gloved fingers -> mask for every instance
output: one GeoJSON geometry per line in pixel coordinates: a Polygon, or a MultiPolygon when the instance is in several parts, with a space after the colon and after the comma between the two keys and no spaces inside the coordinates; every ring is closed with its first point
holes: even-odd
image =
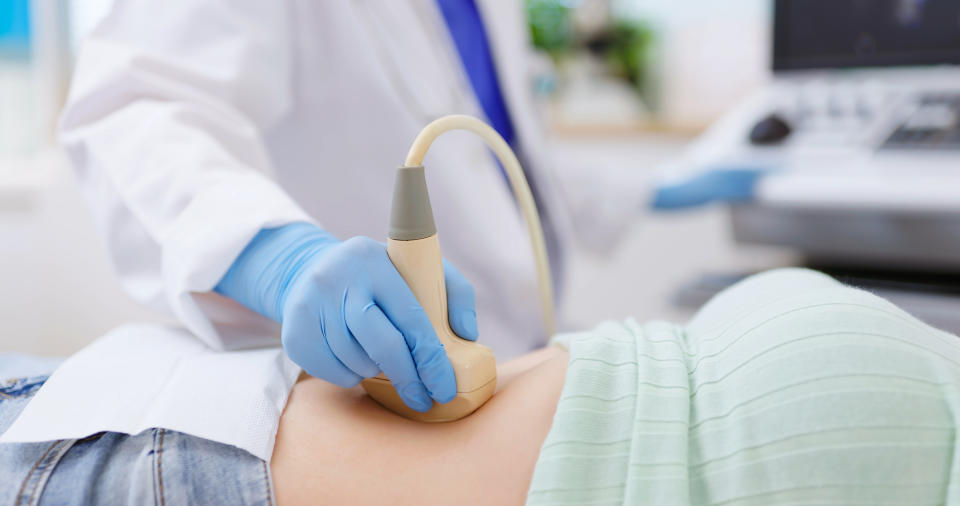
{"type": "Polygon", "coordinates": [[[476,341],[478,337],[478,330],[475,306],[475,292],[468,280],[450,263],[444,260],[443,265],[447,292],[448,312],[448,318],[452,329],[459,337],[472,341],[476,341]]]}
{"type": "Polygon", "coordinates": [[[412,352],[419,376],[431,397],[441,404],[452,401],[457,393],[456,378],[451,364],[444,347],[434,333],[427,334],[414,332],[409,334],[404,334],[407,345],[412,352]]]}
{"type": "Polygon", "coordinates": [[[285,312],[281,332],[281,337],[284,350],[290,358],[312,376],[323,379],[339,386],[347,388],[354,386],[360,382],[362,378],[343,364],[335,355],[330,347],[323,333],[320,317],[307,307],[296,305],[290,311],[285,312]]]}
{"type": "Polygon", "coordinates": [[[381,371],[356,339],[348,324],[347,314],[360,312],[365,302],[369,302],[370,298],[353,295],[349,289],[345,289],[340,301],[330,307],[340,308],[337,312],[324,319],[323,327],[327,343],[334,354],[344,366],[363,378],[375,377],[381,371]]]}
{"type": "Polygon", "coordinates": [[[389,379],[406,405],[419,412],[425,412],[433,406],[433,402],[419,376],[412,356],[401,333],[373,301],[369,301],[358,312],[347,312],[348,326],[363,348],[389,379]]]}
{"type": "Polygon", "coordinates": [[[441,403],[449,402],[456,396],[456,381],[452,366],[430,320],[406,283],[384,253],[386,260],[385,267],[378,269],[374,278],[379,284],[374,286],[374,300],[403,337],[416,365],[418,374],[431,397],[441,403]]]}
{"type": "Polygon", "coordinates": [[[758,182],[769,170],[760,168],[726,168],[720,167],[701,173],[683,181],[659,187],[656,191],[655,197],[652,205],[654,209],[663,210],[680,209],[699,206],[714,202],[741,202],[753,199],[756,186],[758,182]]]}

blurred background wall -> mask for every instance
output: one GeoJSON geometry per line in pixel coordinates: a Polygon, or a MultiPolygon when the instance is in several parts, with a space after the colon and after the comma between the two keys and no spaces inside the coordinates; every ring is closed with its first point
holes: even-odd
{"type": "Polygon", "coordinates": [[[701,130],[769,79],[770,1],[750,0],[672,2],[665,0],[527,0],[534,44],[551,59],[542,87],[550,92],[549,112],[556,130],[577,132],[594,131],[608,132],[615,127],[623,129],[655,129],[693,133],[701,130]]]}

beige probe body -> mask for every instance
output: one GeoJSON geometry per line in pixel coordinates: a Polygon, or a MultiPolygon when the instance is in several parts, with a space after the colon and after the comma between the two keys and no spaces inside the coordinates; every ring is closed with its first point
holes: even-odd
{"type": "Polygon", "coordinates": [[[552,284],[542,229],[534,200],[518,160],[509,146],[493,128],[472,116],[454,115],[441,118],[427,125],[414,141],[403,167],[398,168],[395,184],[387,249],[389,257],[414,294],[429,318],[450,360],[456,377],[457,396],[446,404],[435,403],[428,412],[420,413],[406,406],[389,380],[382,373],[361,383],[369,395],[386,408],[409,419],[431,422],[453,421],[468,415],[484,404],[493,395],[496,385],[496,364],[493,352],[484,345],[459,338],[451,329],[448,321],[447,296],[440,248],[426,186],[422,161],[432,142],[442,133],[452,130],[468,130],[481,136],[497,156],[506,172],[517,201],[524,215],[537,263],[542,315],[549,336],[554,332],[552,284]]]}

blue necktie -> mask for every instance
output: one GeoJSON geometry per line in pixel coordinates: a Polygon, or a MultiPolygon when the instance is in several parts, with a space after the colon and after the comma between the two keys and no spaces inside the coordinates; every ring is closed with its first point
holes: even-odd
{"type": "Polygon", "coordinates": [[[508,110],[501,91],[489,44],[480,14],[474,0],[436,0],[441,11],[476,96],[491,126],[510,144],[514,144],[515,134],[508,110]]]}
{"type": "MultiPolygon", "coordinates": [[[[506,142],[515,148],[515,131],[500,86],[490,47],[479,11],[474,0],[436,0],[458,52],[465,70],[475,94],[491,126],[503,137],[506,142]]],[[[543,205],[533,174],[526,172],[526,176],[539,211],[544,231],[545,240],[551,261],[551,268],[555,284],[555,292],[559,292],[562,284],[562,265],[564,261],[555,230],[552,225],[548,210],[543,205]]]]}

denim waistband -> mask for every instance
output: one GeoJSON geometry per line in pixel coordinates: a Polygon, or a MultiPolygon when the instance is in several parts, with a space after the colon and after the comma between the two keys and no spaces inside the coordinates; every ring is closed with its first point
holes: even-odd
{"type": "MultiPolygon", "coordinates": [[[[49,504],[144,504],[167,505],[192,504],[231,504],[274,505],[271,475],[267,463],[241,449],[158,427],[134,435],[104,432],[79,440],[61,440],[38,443],[0,443],[0,473],[5,484],[0,490],[0,504],[32,505],[49,504]]],[[[0,434],[7,429],[46,380],[47,376],[0,380],[0,434]]],[[[103,402],[107,400],[93,398],[90,402],[103,402]]]]}

